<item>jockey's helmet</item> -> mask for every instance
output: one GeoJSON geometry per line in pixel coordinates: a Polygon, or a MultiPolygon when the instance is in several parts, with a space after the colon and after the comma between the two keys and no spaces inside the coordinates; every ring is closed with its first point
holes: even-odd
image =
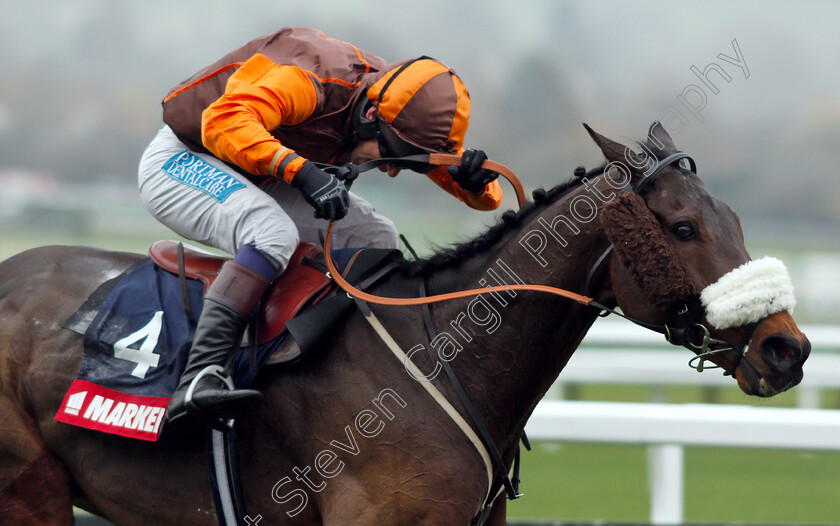
{"type": "Polygon", "coordinates": [[[368,89],[367,97],[376,109],[381,132],[380,141],[383,156],[403,156],[418,153],[455,153],[462,147],[469,120],[470,104],[469,93],[458,75],[447,66],[425,55],[405,62],[389,71],[368,89]]]}

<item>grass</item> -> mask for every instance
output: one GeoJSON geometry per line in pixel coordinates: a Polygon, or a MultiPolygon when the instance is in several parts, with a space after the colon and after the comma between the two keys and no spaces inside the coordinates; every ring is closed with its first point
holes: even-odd
{"type": "MultiPolygon", "coordinates": [[[[819,524],[840,524],[840,452],[818,452],[787,450],[686,447],[685,452],[684,508],[686,521],[711,523],[732,522],[819,524]]],[[[532,452],[523,452],[522,491],[527,496],[508,505],[511,519],[559,519],[570,521],[647,522],[650,517],[646,446],[563,443],[536,443],[532,452]]],[[[687,403],[706,402],[741,404],[775,407],[795,407],[796,389],[769,399],[747,397],[736,387],[711,389],[695,386],[676,386],[660,387],[590,384],[566,390],[567,397],[583,400],[604,401],[687,403]]],[[[823,407],[836,407],[838,393],[828,390],[823,395],[823,407]]]]}
{"type": "Polygon", "coordinates": [[[837,498],[840,493],[840,452],[809,452],[780,450],[689,448],[686,457],[686,515],[689,520],[709,522],[742,521],[801,523],[837,523],[840,519],[840,508],[837,498]]]}
{"type": "Polygon", "coordinates": [[[648,518],[648,493],[646,488],[644,447],[638,446],[627,446],[623,447],[604,445],[535,443],[531,452],[523,452],[522,481],[520,491],[526,496],[508,504],[509,518],[520,518],[584,520],[642,521],[648,518]]]}
{"type": "MultiPolygon", "coordinates": [[[[685,448],[685,521],[714,523],[731,522],[833,524],[840,522],[840,453],[722,448],[685,448]]],[[[524,453],[521,490],[526,496],[508,505],[510,519],[558,519],[579,521],[645,522],[650,519],[646,448],[642,446],[537,443],[531,452],[524,453]]]]}

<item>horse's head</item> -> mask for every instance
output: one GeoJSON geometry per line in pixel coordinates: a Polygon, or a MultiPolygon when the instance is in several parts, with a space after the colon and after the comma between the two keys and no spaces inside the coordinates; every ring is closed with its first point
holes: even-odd
{"type": "Polygon", "coordinates": [[[695,173],[693,161],[677,151],[667,133],[659,123],[654,123],[645,142],[637,143],[642,152],[636,152],[587,128],[609,162],[605,175],[615,181],[624,181],[626,191],[606,205],[601,213],[601,221],[614,248],[608,260],[609,286],[607,293],[628,317],[663,329],[671,342],[687,346],[699,355],[700,371],[704,361],[708,359],[736,378],[740,388],[749,395],[772,396],[798,384],[803,377],[802,366],[810,352],[810,343],[793,321],[790,312],[794,305],[793,290],[785,268],[780,261],[768,258],[752,261],[746,249],[738,216],[728,206],[713,195],[695,173]],[[691,166],[687,169],[680,165],[686,157],[691,166]]]}

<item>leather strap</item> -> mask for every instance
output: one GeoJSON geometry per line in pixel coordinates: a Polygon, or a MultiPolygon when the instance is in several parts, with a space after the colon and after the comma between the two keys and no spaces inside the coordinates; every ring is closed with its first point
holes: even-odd
{"type": "MultiPolygon", "coordinates": [[[[491,477],[491,488],[488,494],[492,494],[496,486],[504,486],[510,500],[518,499],[518,494],[507,474],[503,460],[496,445],[484,423],[459,381],[449,361],[445,360],[439,360],[462,406],[475,427],[482,442],[489,454],[498,477],[491,477]]],[[[434,326],[429,305],[425,303],[422,307],[424,322],[431,344],[438,335],[434,326]]],[[[420,296],[426,296],[428,287],[424,279],[420,285],[420,296]]],[[[485,506],[492,503],[485,502],[485,506]]]]}
{"type": "MultiPolygon", "coordinates": [[[[488,480],[488,498],[492,487],[493,477],[493,464],[488,453],[481,440],[461,415],[430,381],[417,381],[421,385],[462,431],[473,445],[485,464],[488,480]]],[[[355,297],[356,304],[366,320],[392,353],[409,371],[416,378],[424,377],[422,373],[413,363],[406,354],[393,339],[366,303],[355,297]]]]}
{"type": "MultiPolygon", "coordinates": [[[[379,166],[386,164],[414,163],[423,164],[429,164],[441,166],[460,166],[462,156],[458,154],[429,153],[431,154],[420,154],[401,157],[386,157],[370,160],[358,166],[359,172],[364,172],[379,166]]],[[[514,172],[506,166],[500,163],[488,159],[482,163],[481,168],[492,172],[498,173],[508,180],[514,189],[519,207],[521,207],[528,202],[527,196],[520,181],[514,172]]],[[[349,188],[349,184],[344,185],[349,188]]]]}
{"type": "MultiPolygon", "coordinates": [[[[511,286],[498,286],[461,291],[418,298],[398,298],[377,296],[363,292],[346,281],[337,269],[331,257],[330,250],[330,241],[334,220],[328,226],[324,243],[324,249],[325,261],[333,279],[345,292],[354,297],[370,303],[397,306],[414,306],[476,296],[490,292],[507,292],[511,286]]],[[[586,306],[593,302],[593,298],[585,296],[566,290],[544,285],[511,285],[521,290],[545,292],[567,298],[586,306]]]]}
{"type": "MultiPolygon", "coordinates": [[[[521,208],[528,200],[523,187],[521,183],[513,171],[501,163],[489,160],[486,160],[482,163],[481,168],[492,172],[498,173],[507,179],[514,188],[517,198],[518,204],[521,208]]],[[[461,162],[461,155],[457,154],[430,153],[429,156],[429,163],[436,165],[453,166],[459,166],[461,162]]]]}
{"type": "Polygon", "coordinates": [[[178,278],[182,296],[182,300],[186,317],[191,323],[198,323],[192,311],[186,279],[186,271],[184,247],[183,243],[178,242],[177,247],[178,278]]]}
{"type": "Polygon", "coordinates": [[[635,186],[633,190],[636,194],[641,194],[642,190],[661,172],[670,165],[683,159],[687,159],[692,172],[697,173],[696,163],[689,155],[683,152],[676,152],[657,162],[657,164],[652,172],[638,182],[635,186]]]}

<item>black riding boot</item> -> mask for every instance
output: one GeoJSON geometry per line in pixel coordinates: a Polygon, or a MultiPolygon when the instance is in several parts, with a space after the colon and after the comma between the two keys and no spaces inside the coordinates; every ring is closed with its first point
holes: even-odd
{"type": "Polygon", "coordinates": [[[221,372],[229,357],[238,349],[249,318],[269,283],[262,275],[235,261],[227,261],[205,296],[203,309],[196,328],[195,335],[185,370],[167,408],[167,420],[174,425],[188,414],[214,419],[230,419],[258,408],[263,398],[259,391],[247,389],[231,390],[217,374],[221,372]]]}

